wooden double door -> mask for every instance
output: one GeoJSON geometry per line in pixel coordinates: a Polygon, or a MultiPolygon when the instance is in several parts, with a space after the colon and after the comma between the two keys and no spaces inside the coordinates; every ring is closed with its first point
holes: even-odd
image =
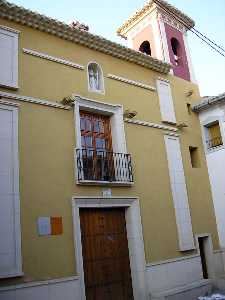
{"type": "Polygon", "coordinates": [[[82,242],[83,260],[86,295],[86,300],[133,300],[133,295],[129,256],[125,216],[125,208],[93,208],[87,209],[80,209],[81,235],[82,242]]]}

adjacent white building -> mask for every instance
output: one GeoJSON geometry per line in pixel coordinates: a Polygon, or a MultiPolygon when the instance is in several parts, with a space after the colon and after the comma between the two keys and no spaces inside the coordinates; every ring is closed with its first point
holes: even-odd
{"type": "Polygon", "coordinates": [[[202,128],[202,136],[205,149],[206,156],[212,192],[219,237],[220,247],[225,249],[225,93],[221,94],[221,95],[213,97],[206,97],[199,103],[193,106],[193,111],[198,112],[200,121],[202,128]]]}

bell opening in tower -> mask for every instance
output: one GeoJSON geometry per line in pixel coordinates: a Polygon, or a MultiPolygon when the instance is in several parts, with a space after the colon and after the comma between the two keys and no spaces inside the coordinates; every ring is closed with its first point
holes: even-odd
{"type": "Polygon", "coordinates": [[[181,65],[181,47],[179,42],[176,38],[172,38],[171,41],[171,45],[174,57],[175,63],[176,66],[181,65]]]}
{"type": "Polygon", "coordinates": [[[149,41],[146,41],[142,42],[142,43],[139,48],[139,51],[147,55],[150,55],[151,57],[151,47],[149,41]]]}

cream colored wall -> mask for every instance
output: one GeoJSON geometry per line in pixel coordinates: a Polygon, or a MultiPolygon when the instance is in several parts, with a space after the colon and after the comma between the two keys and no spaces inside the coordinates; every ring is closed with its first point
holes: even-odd
{"type": "MultiPolygon", "coordinates": [[[[20,108],[19,118],[20,152],[20,177],[22,232],[23,271],[31,279],[69,276],[76,273],[74,257],[71,200],[72,196],[89,196],[102,195],[102,187],[76,186],[74,175],[74,161],[73,154],[75,143],[73,112],[46,107],[34,104],[23,103],[20,108]],[[38,216],[63,216],[63,232],[62,236],[38,237],[36,223],[38,216]]],[[[123,104],[124,108],[138,111],[137,119],[153,122],[161,123],[159,104],[157,93],[115,81],[106,77],[110,73],[156,86],[156,80],[160,74],[144,68],[74,44],[47,34],[13,23],[0,19],[1,24],[21,30],[19,59],[19,94],[49,100],[60,101],[64,97],[74,93],[93,99],[112,103],[123,104]],[[86,71],[81,71],[22,53],[22,48],[27,48],[70,60],[86,67],[89,61],[94,60],[101,64],[104,74],[106,94],[102,95],[88,92],[86,71]]],[[[112,196],[139,196],[140,200],[146,256],[146,262],[153,262],[185,255],[190,253],[182,253],[177,250],[178,246],[175,216],[170,188],[168,169],[163,135],[165,131],[131,124],[125,124],[128,151],[132,154],[135,181],[133,187],[112,187],[112,196]]],[[[181,122],[186,122],[189,127],[181,131],[181,145],[188,190],[194,233],[208,232],[213,234],[214,248],[218,249],[218,240],[207,171],[201,140],[201,133],[197,116],[193,113],[189,115],[187,111],[185,92],[194,89],[193,101],[200,96],[197,87],[183,80],[168,75],[163,77],[170,78],[177,119],[181,122]],[[188,146],[199,146],[201,161],[201,169],[191,169],[188,146]]]]}

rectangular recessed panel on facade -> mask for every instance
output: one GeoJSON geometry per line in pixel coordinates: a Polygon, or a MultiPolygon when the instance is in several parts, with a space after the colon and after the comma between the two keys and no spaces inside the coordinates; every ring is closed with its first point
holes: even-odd
{"type": "Polygon", "coordinates": [[[172,123],[176,123],[176,119],[175,114],[173,101],[171,91],[170,84],[164,81],[158,80],[157,81],[157,88],[160,104],[160,109],[163,122],[164,121],[170,122],[172,123]]]}
{"type": "Polygon", "coordinates": [[[165,142],[168,162],[170,181],[173,200],[175,211],[176,219],[179,241],[179,246],[181,251],[189,250],[194,249],[194,243],[192,227],[190,212],[189,207],[187,190],[186,185],[180,146],[179,138],[175,137],[165,136],[165,142]]]}
{"type": "Polygon", "coordinates": [[[18,33],[11,32],[6,29],[0,28],[0,84],[3,85],[7,86],[16,87],[17,86],[18,68],[18,33]]]}
{"type": "Polygon", "coordinates": [[[17,252],[18,246],[17,234],[19,234],[19,227],[16,233],[15,226],[15,214],[16,212],[14,194],[15,196],[14,181],[13,175],[15,171],[13,161],[14,163],[14,155],[15,145],[13,139],[14,134],[13,129],[14,124],[13,121],[13,111],[6,109],[2,109],[0,106],[0,235],[1,239],[0,244],[0,277],[4,275],[6,276],[17,273],[18,268],[18,256],[17,252]]]}

